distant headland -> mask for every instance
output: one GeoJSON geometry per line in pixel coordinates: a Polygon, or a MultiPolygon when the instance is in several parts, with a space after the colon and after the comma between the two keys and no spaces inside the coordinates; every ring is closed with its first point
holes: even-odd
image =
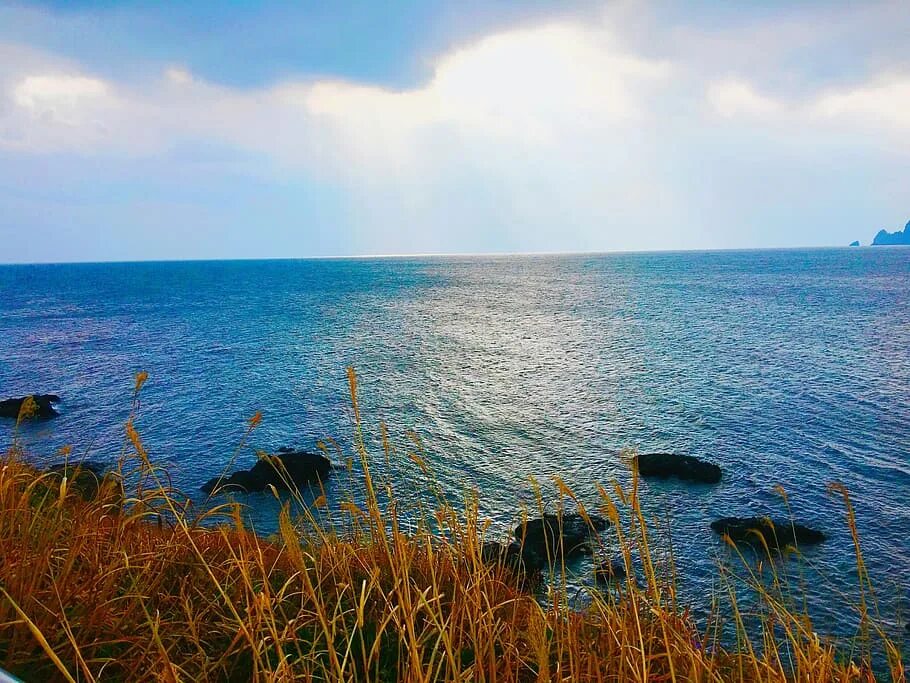
{"type": "Polygon", "coordinates": [[[896,231],[890,234],[887,230],[881,229],[876,235],[872,243],[873,246],[892,245],[910,245],[910,222],[909,220],[903,231],[896,231]]]}

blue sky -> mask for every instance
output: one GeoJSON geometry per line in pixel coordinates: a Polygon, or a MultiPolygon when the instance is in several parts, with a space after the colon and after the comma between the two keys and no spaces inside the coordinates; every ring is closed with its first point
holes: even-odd
{"type": "Polygon", "coordinates": [[[0,262],[312,256],[395,253],[585,251],[839,245],[902,226],[910,217],[910,2],[801,3],[454,1],[292,3],[0,2],[0,262]]]}

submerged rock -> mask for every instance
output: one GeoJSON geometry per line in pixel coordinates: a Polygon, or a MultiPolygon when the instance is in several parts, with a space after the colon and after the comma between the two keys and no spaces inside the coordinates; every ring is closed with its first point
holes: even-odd
{"type": "MultiPolygon", "coordinates": [[[[52,405],[60,402],[60,397],[54,394],[36,394],[32,396],[36,405],[36,413],[31,417],[44,418],[48,418],[56,416],[59,414],[52,405]]],[[[14,419],[18,418],[23,402],[29,397],[25,396],[0,400],[0,417],[12,418],[14,419]]]]}
{"type": "Polygon", "coordinates": [[[736,544],[750,545],[758,547],[762,546],[761,541],[756,534],[760,534],[769,548],[778,549],[792,545],[811,545],[820,543],[827,539],[825,534],[821,531],[785,520],[772,520],[762,517],[741,518],[737,517],[728,517],[719,519],[711,523],[711,529],[720,534],[727,534],[736,544]]]}
{"type": "Polygon", "coordinates": [[[486,542],[481,547],[481,559],[485,564],[492,565],[496,564],[503,565],[517,575],[529,575],[541,571],[546,565],[546,557],[538,555],[531,547],[524,547],[514,540],[508,543],[486,542]]]}
{"type": "Polygon", "coordinates": [[[558,514],[546,513],[543,517],[526,521],[515,528],[514,535],[525,552],[532,553],[542,558],[563,556],[569,557],[581,554],[590,554],[593,550],[593,545],[598,533],[609,527],[609,521],[599,516],[589,516],[590,526],[580,514],[558,514]]]}
{"type": "Polygon", "coordinates": [[[212,478],[201,487],[202,491],[208,494],[224,491],[255,492],[263,491],[270,485],[281,491],[300,489],[325,480],[333,468],[331,461],[323,455],[300,451],[284,447],[277,454],[261,459],[249,470],[243,470],[235,472],[229,476],[212,478]]]}
{"type": "Polygon", "coordinates": [[[594,577],[596,581],[604,583],[616,580],[621,580],[626,578],[627,574],[624,561],[620,559],[604,559],[594,567],[594,577]]]}
{"type": "Polygon", "coordinates": [[[704,461],[692,456],[666,453],[650,453],[635,456],[639,474],[643,477],[667,478],[674,477],[684,480],[713,484],[721,481],[722,471],[718,465],[704,461]]]}

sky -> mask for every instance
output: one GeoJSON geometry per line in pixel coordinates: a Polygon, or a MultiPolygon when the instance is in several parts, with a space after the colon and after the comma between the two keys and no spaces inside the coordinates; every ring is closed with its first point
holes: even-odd
{"type": "Polygon", "coordinates": [[[28,262],[291,257],[428,253],[555,252],[827,246],[869,241],[879,229],[899,230],[910,217],[910,2],[801,2],[452,0],[368,2],[6,2],[0,0],[0,262],[28,262]]]}

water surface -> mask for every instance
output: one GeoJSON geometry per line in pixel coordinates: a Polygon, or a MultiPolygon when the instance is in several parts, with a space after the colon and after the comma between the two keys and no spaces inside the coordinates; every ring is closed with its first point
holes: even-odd
{"type": "MultiPolygon", "coordinates": [[[[352,425],[344,368],[356,366],[369,434],[382,419],[403,447],[405,429],[415,429],[426,446],[430,465],[450,496],[459,497],[466,487],[478,490],[484,511],[504,528],[530,494],[529,479],[559,475],[588,501],[595,502],[595,482],[630,481],[621,449],[676,451],[709,458],[724,467],[723,483],[715,487],[645,482],[642,489],[649,512],[670,522],[685,596],[695,601],[713,588],[716,556],[724,551],[707,524],[722,515],[787,514],[774,485],[785,486],[796,518],[823,529],[832,538],[806,555],[835,588],[855,595],[855,560],[841,505],[826,490],[827,482],[842,481],[853,492],[861,536],[887,619],[897,630],[910,583],[910,248],[843,249],[552,256],[0,266],[0,395],[55,391],[64,398],[59,419],[27,425],[22,435],[37,461],[50,461],[64,443],[95,459],[114,459],[120,453],[134,372],[148,370],[138,424],[153,458],[171,469],[177,485],[191,492],[228,462],[253,412],[262,410],[265,421],[252,437],[253,446],[270,450],[286,444],[308,447],[327,436],[349,445],[352,425]]],[[[854,623],[819,582],[812,599],[822,627],[848,633],[854,623]]],[[[263,495],[249,497],[253,520],[265,531],[273,524],[275,504],[263,495]]],[[[8,421],[0,423],[0,445],[8,446],[13,432],[8,421]]],[[[404,494],[419,494],[419,484],[409,478],[400,482],[404,494]]],[[[254,457],[247,451],[239,463],[248,467],[254,457]]]]}

